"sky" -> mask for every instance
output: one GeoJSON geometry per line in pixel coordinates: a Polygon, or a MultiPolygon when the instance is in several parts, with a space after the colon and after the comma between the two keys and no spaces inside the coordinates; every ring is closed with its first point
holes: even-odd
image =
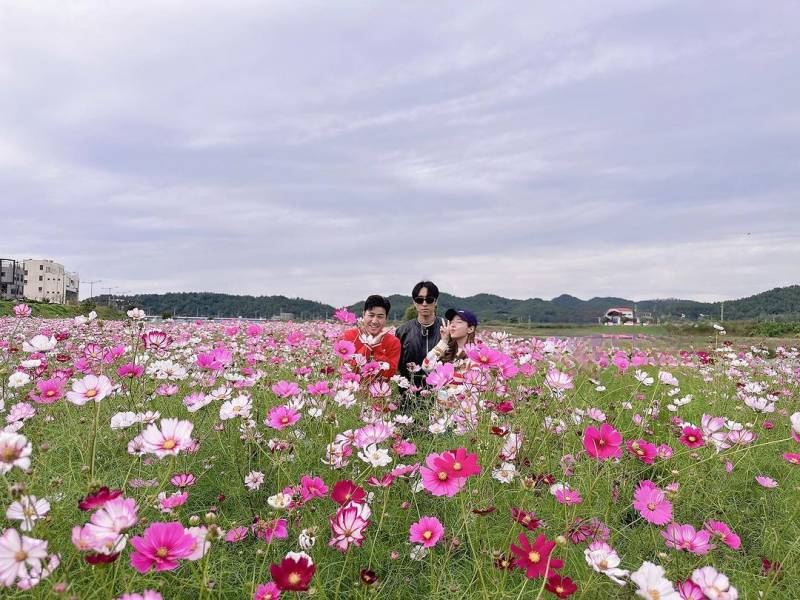
{"type": "Polygon", "coordinates": [[[485,292],[513,298],[619,296],[634,300],[673,297],[710,301],[743,297],[779,286],[800,283],[800,2],[713,1],[431,2],[108,1],[0,1],[0,257],[53,259],[95,283],[94,295],[200,291],[304,297],[341,307],[373,294],[409,293],[415,281],[431,278],[442,290],[461,296],[485,292]]]}

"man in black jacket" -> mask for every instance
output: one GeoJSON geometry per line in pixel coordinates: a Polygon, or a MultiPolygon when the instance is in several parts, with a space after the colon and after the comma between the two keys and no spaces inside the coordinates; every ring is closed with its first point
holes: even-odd
{"type": "Polygon", "coordinates": [[[405,322],[396,329],[395,335],[400,340],[402,347],[399,365],[399,373],[410,381],[411,385],[417,388],[423,387],[426,374],[418,368],[428,353],[440,341],[440,329],[443,324],[442,320],[436,318],[437,301],[439,296],[439,289],[435,284],[429,281],[421,281],[414,286],[412,296],[417,312],[417,318],[405,322]],[[413,372],[409,370],[409,363],[417,371],[413,372]]]}

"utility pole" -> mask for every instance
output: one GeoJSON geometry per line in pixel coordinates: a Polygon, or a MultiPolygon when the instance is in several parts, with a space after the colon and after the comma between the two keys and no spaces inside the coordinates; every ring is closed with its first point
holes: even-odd
{"type": "Polygon", "coordinates": [[[107,290],[107,304],[110,308],[111,304],[111,290],[117,289],[118,286],[114,286],[112,287],[108,287],[102,288],[107,290]]]}
{"type": "Polygon", "coordinates": [[[98,283],[104,281],[102,280],[94,280],[90,281],[84,282],[90,284],[90,298],[93,298],[93,284],[98,283]]]}

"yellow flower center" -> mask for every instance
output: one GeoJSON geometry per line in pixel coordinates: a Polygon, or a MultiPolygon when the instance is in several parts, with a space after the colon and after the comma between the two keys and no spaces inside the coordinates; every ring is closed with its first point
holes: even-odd
{"type": "Polygon", "coordinates": [[[289,422],[289,418],[285,416],[281,418],[281,423],[283,424],[287,424],[289,422]]]}
{"type": "Polygon", "coordinates": [[[441,481],[446,481],[448,478],[448,476],[446,472],[444,471],[440,471],[438,474],[438,479],[441,481]]]}
{"type": "Polygon", "coordinates": [[[452,467],[454,471],[460,471],[462,468],[462,466],[460,462],[457,461],[453,463],[452,467]]]}
{"type": "Polygon", "coordinates": [[[163,558],[167,557],[169,553],[169,549],[166,547],[160,547],[156,552],[156,556],[160,557],[158,558],[163,558]]]}
{"type": "Polygon", "coordinates": [[[19,451],[14,447],[8,446],[4,448],[0,454],[2,458],[3,462],[11,462],[19,457],[19,451]]]}
{"type": "Polygon", "coordinates": [[[299,574],[295,572],[291,572],[287,578],[288,582],[292,585],[297,585],[301,580],[301,578],[299,574]]]}
{"type": "Polygon", "coordinates": [[[656,506],[654,503],[648,503],[647,506],[648,509],[652,511],[655,510],[656,506]]]}
{"type": "Polygon", "coordinates": [[[51,397],[55,395],[55,391],[53,390],[48,390],[45,394],[46,396],[51,397]]]}
{"type": "Polygon", "coordinates": [[[428,530],[426,530],[422,535],[423,538],[427,540],[431,539],[432,535],[432,532],[428,530]]]}
{"type": "Polygon", "coordinates": [[[162,447],[167,450],[170,450],[174,448],[177,444],[177,442],[173,439],[168,439],[163,442],[162,447]]]}
{"type": "Polygon", "coordinates": [[[91,398],[95,397],[97,394],[98,393],[96,389],[89,389],[91,390],[87,390],[85,394],[86,397],[91,398]]]}
{"type": "Polygon", "coordinates": [[[691,435],[687,437],[688,441],[694,443],[696,441],[696,437],[692,435],[691,435]]]}
{"type": "Polygon", "coordinates": [[[528,555],[529,560],[533,563],[537,563],[539,562],[541,557],[539,553],[535,551],[531,551],[528,555]]]}
{"type": "Polygon", "coordinates": [[[660,592],[654,589],[649,589],[648,591],[651,599],[654,600],[660,600],[661,596],[660,597],[660,592]]]}
{"type": "Polygon", "coordinates": [[[28,555],[27,554],[24,550],[20,550],[15,553],[14,557],[17,562],[21,562],[26,560],[28,555]]]}

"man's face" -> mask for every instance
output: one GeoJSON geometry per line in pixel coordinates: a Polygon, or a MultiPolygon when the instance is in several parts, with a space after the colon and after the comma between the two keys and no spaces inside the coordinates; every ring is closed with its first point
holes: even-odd
{"type": "Polygon", "coordinates": [[[422,287],[414,298],[415,305],[418,315],[424,320],[430,319],[435,313],[437,303],[436,300],[429,296],[429,292],[426,287],[422,287]],[[427,303],[432,300],[432,303],[427,303]]]}
{"type": "Polygon", "coordinates": [[[379,334],[386,324],[387,316],[385,309],[382,307],[374,307],[364,311],[363,316],[363,320],[367,333],[372,336],[379,334]]]}

